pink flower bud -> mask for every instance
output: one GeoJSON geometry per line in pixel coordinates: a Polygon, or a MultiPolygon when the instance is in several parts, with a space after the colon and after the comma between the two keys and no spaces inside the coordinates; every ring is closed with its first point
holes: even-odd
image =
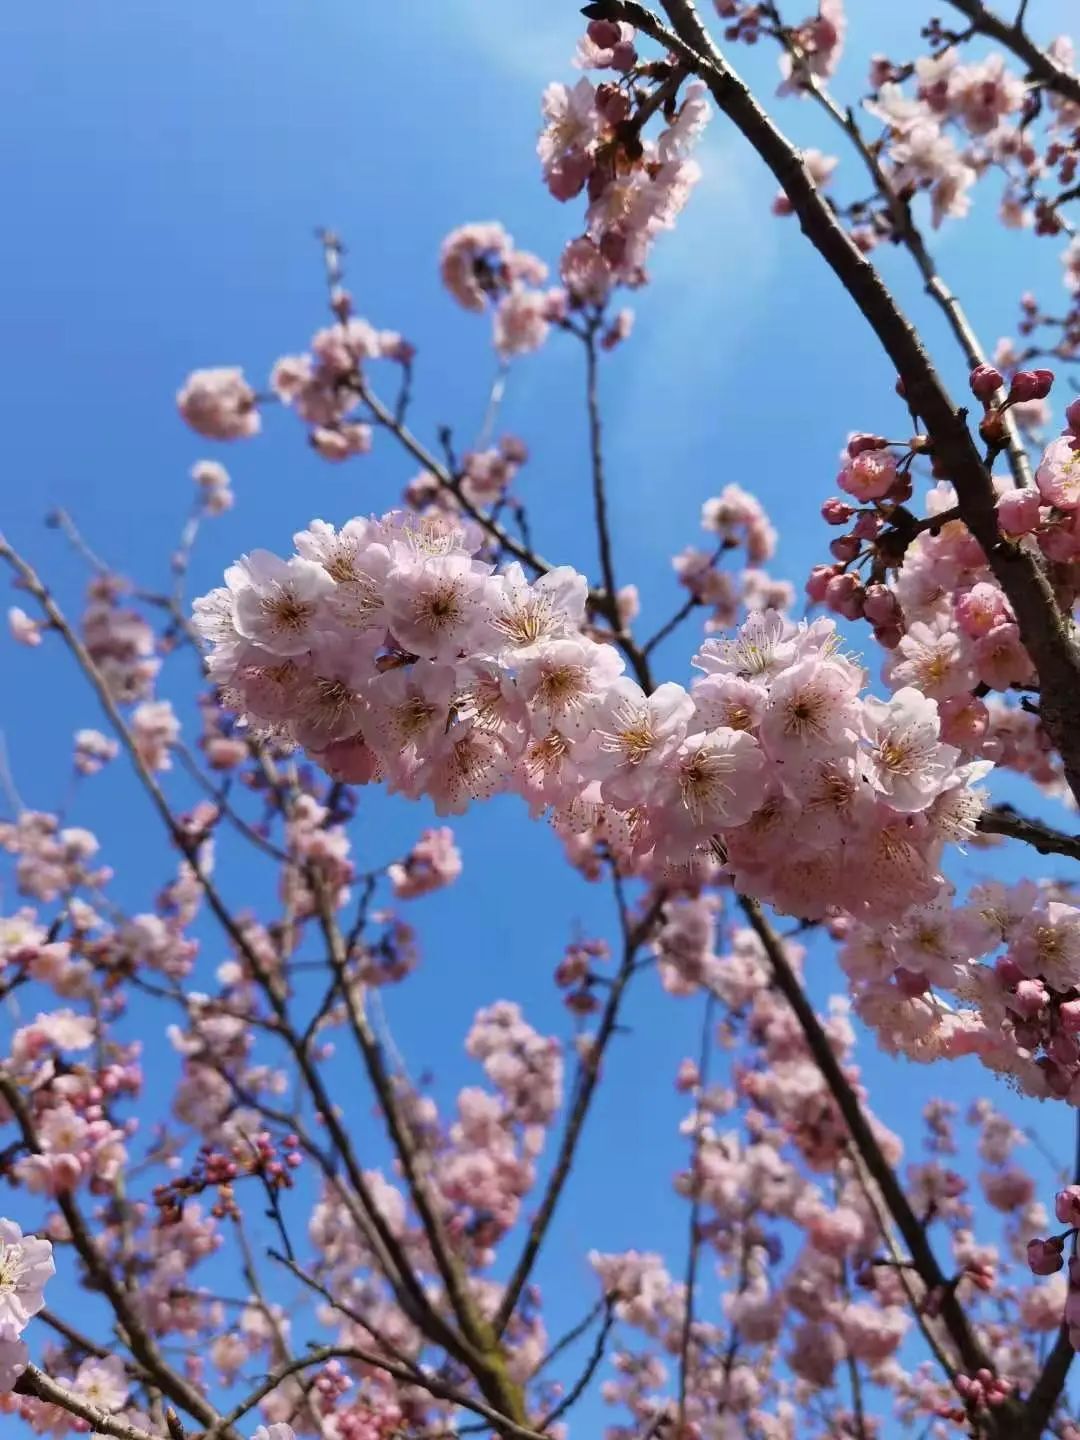
{"type": "Polygon", "coordinates": [[[1014,375],[1009,392],[1009,400],[1021,403],[1045,398],[1049,393],[1054,379],[1053,372],[1043,369],[1037,370],[1020,370],[1014,375]]]}
{"type": "Polygon", "coordinates": [[[1026,1019],[1033,1019],[1042,1011],[1048,1000],[1048,992],[1039,980],[1024,979],[1017,985],[1012,1008],[1026,1019]]]}
{"type": "Polygon", "coordinates": [[[1060,1065],[1067,1067],[1075,1067],[1080,1059],[1080,1045],[1074,1036],[1061,1032],[1054,1035],[1046,1047],[1049,1055],[1060,1065]]]}
{"type": "Polygon", "coordinates": [[[1002,984],[1010,988],[1019,984],[1024,978],[1023,972],[1019,967],[1014,959],[1009,955],[1004,955],[997,960],[994,967],[997,977],[1002,984]]]}
{"type": "Polygon", "coordinates": [[[890,650],[896,649],[903,638],[904,633],[900,625],[894,624],[893,625],[875,626],[874,631],[874,638],[877,643],[884,648],[890,650]]]}
{"type": "Polygon", "coordinates": [[[861,548],[859,540],[854,535],[845,535],[833,540],[829,545],[830,553],[839,561],[843,563],[851,562],[857,558],[861,548]]]}
{"type": "Polygon", "coordinates": [[[1076,399],[1069,404],[1065,410],[1065,414],[1066,426],[1073,434],[1080,435],[1080,399],[1076,399]]]}
{"type": "Polygon", "coordinates": [[[1080,1225],[1080,1185],[1073,1184],[1059,1191],[1055,1197],[1055,1216],[1060,1223],[1073,1227],[1080,1225]]]}
{"type": "Polygon", "coordinates": [[[1058,1018],[1063,1029],[1070,1034],[1080,1034],[1080,999],[1063,1002],[1058,1009],[1058,1018]]]}
{"type": "Polygon", "coordinates": [[[600,49],[610,49],[620,43],[622,36],[619,24],[613,21],[598,19],[590,22],[587,28],[588,38],[600,49]]]}
{"type": "Polygon", "coordinates": [[[897,988],[905,995],[912,997],[917,997],[927,992],[930,987],[926,975],[903,968],[899,968],[895,973],[897,988]]]}
{"type": "Polygon", "coordinates": [[[825,602],[828,584],[837,574],[836,566],[828,565],[819,565],[812,568],[806,583],[806,593],[811,602],[820,603],[825,602]]]}
{"type": "Polygon", "coordinates": [[[889,626],[895,624],[900,618],[900,606],[896,596],[885,584],[873,583],[866,588],[864,600],[864,613],[867,619],[876,626],[889,626]]]}
{"type": "Polygon", "coordinates": [[[1004,384],[1002,374],[993,366],[989,364],[980,364],[971,371],[969,381],[972,392],[980,400],[984,402],[992,400],[996,392],[1004,384]]]}
{"type": "Polygon", "coordinates": [[[863,587],[858,578],[851,574],[834,575],[828,582],[825,593],[825,602],[829,608],[849,619],[859,619],[862,614],[863,587]]]}
{"type": "Polygon", "coordinates": [[[856,432],[849,440],[847,446],[847,455],[853,459],[865,451],[881,450],[887,448],[888,443],[885,438],[870,433],[856,432]]]}
{"type": "Polygon", "coordinates": [[[830,497],[822,504],[821,511],[822,517],[828,525],[844,525],[855,513],[854,508],[838,497],[830,497]]]}
{"type": "Polygon", "coordinates": [[[1064,1262],[1062,1253],[1063,1243],[1055,1237],[1050,1239],[1033,1239],[1028,1242],[1026,1254],[1028,1266],[1034,1275],[1047,1276],[1055,1273],[1063,1268],[1064,1262]]]}

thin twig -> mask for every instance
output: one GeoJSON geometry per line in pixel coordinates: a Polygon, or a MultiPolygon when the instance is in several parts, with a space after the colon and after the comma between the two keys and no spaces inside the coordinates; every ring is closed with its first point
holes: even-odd
{"type": "Polygon", "coordinates": [[[707,1091],[716,999],[711,991],[707,994],[702,1025],[697,1084],[698,1101],[696,1109],[690,1173],[691,1199],[688,1252],[685,1279],[685,1300],[679,1352],[678,1419],[677,1435],[685,1434],[687,1398],[689,1379],[689,1359],[693,1325],[697,1271],[701,1245],[700,1202],[701,1179],[700,1168],[704,1129],[704,1101],[707,1091]]]}
{"type": "Polygon", "coordinates": [[[580,1138],[600,1076],[603,1057],[616,1028],[624,993],[634,973],[636,955],[640,946],[648,937],[662,909],[662,898],[652,903],[639,924],[626,927],[623,955],[619,970],[612,983],[596,1034],[590,1043],[579,1072],[573,1103],[565,1126],[556,1161],[538,1210],[530,1226],[522,1252],[508,1282],[493,1324],[496,1335],[501,1335],[514,1312],[522,1291],[527,1282],[571,1171],[580,1138]]]}

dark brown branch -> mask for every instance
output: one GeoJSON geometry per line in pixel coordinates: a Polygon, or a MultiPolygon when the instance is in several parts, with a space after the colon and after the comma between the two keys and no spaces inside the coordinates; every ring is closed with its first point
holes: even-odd
{"type": "Polygon", "coordinates": [[[618,614],[617,593],[607,502],[598,389],[598,361],[596,339],[596,322],[587,327],[583,338],[586,354],[586,400],[588,419],[593,502],[602,579],[605,598],[605,612],[612,627],[618,634],[623,628],[618,614]]]}
{"type": "MultiPolygon", "coordinates": [[[[1076,1353],[1069,1337],[1069,1327],[1063,1323],[1059,1330],[1055,1343],[1028,1397],[1022,1427],[1016,1440],[1040,1440],[1062,1393],[1076,1353]]],[[[1080,1183],[1080,1115],[1076,1122],[1076,1141],[1073,1168],[1073,1183],[1080,1183]]]]}
{"type": "Polygon", "coordinates": [[[16,1394],[32,1397],[55,1406],[84,1421],[91,1431],[112,1437],[116,1440],[160,1440],[160,1438],[88,1401],[84,1397],[61,1385],[31,1363],[17,1380],[14,1388],[16,1394]]]}
{"type": "Polygon", "coordinates": [[[603,1359],[608,1338],[615,1322],[614,1301],[609,1296],[605,1301],[605,1317],[589,1358],[581,1375],[565,1396],[540,1422],[538,1428],[546,1433],[553,1424],[573,1407],[588,1387],[603,1359]]]}
{"type": "MultiPolygon", "coordinates": [[[[339,1358],[353,1360],[383,1371],[403,1385],[422,1388],[434,1397],[484,1417],[496,1433],[508,1440],[543,1440],[539,1432],[516,1422],[480,1400],[468,1395],[429,1372],[416,1367],[400,1365],[375,1352],[352,1346],[313,1347],[304,1355],[278,1367],[259,1384],[231,1414],[238,1418],[291,1376],[311,1367],[324,1365],[330,1360],[339,1358]]],[[[154,1440],[138,1432],[127,1440],[154,1440]]]]}
{"type": "Polygon", "coordinates": [[[963,1369],[970,1374],[991,1366],[932,1251],[924,1227],[908,1201],[894,1171],[883,1154],[872,1129],[820,1023],[784,951],[784,947],[755,900],[741,895],[738,902],[766,952],[777,988],[794,1011],[812,1059],[821,1072],[871,1179],[876,1185],[908,1249],[913,1264],[927,1288],[942,1295],[940,1313],[960,1357],[963,1369]]]}
{"type": "Polygon", "coordinates": [[[350,1028],[374,1089],[409,1190],[456,1319],[470,1345],[475,1348],[478,1357],[473,1367],[477,1382],[502,1413],[508,1413],[520,1420],[525,1416],[521,1388],[508,1379],[503,1356],[478,1311],[459,1262],[452,1249],[423,1168],[423,1158],[384,1061],[382,1051],[355,987],[346,973],[348,955],[344,939],[318,874],[311,874],[319,918],[347,1012],[350,1028]]]}
{"type": "Polygon", "coordinates": [[[978,822],[978,829],[983,833],[1008,837],[1022,841],[1031,846],[1042,855],[1059,854],[1080,861],[1080,835],[1071,835],[1060,832],[1040,822],[1020,815],[1007,805],[998,805],[984,812],[978,822]]]}
{"type": "Polygon", "coordinates": [[[1080,78],[1067,71],[1027,35],[1022,23],[1025,6],[1022,5],[1016,22],[1010,24],[989,10],[978,0],[948,0],[952,5],[966,17],[974,31],[1000,43],[1026,64],[1030,77],[1046,89],[1059,95],[1080,106],[1080,78]]]}

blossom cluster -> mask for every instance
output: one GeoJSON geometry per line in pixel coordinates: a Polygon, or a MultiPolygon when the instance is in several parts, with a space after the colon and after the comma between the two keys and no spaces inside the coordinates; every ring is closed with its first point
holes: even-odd
{"type": "Polygon", "coordinates": [[[820,917],[828,905],[886,914],[937,894],[942,846],[970,833],[982,803],[973,785],[986,769],[943,741],[935,700],[903,684],[888,702],[863,696],[863,671],[842,653],[831,621],[794,625],[775,611],[756,612],[732,638],[706,640],[694,662],[703,673],[688,690],[668,682],[648,695],[627,674],[615,646],[584,633],[587,582],[565,566],[530,581],[516,562],[500,572],[476,557],[477,540],[452,519],[392,514],[335,528],[318,520],[296,537],[297,553],[287,560],[257,551],[227,571],[226,585],[195,602],[195,624],[210,646],[208,669],[230,704],[256,730],[286,736],[340,780],[363,784],[378,779],[411,798],[427,795],[444,815],[501,791],[521,794],[534,814],[549,812],[564,833],[602,826],[630,871],[660,875],[720,856],[742,888],[801,916],[820,917]]]}

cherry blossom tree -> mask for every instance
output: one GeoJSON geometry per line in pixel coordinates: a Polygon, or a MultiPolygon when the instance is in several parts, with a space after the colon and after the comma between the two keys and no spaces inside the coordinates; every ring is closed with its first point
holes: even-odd
{"type": "Polygon", "coordinates": [[[320,232],[329,313],[304,350],[281,355],[256,385],[235,365],[194,370],[176,396],[181,417],[204,440],[264,444],[299,425],[319,458],[342,467],[384,447],[402,457],[404,490],[338,526],[299,512],[290,549],[248,551],[191,604],[185,582],[200,530],[235,503],[228,469],[216,458],[193,465],[194,499],[164,589],[143,588],[102,561],[66,513],[53,517],[90,570],[84,613],[72,619],[26,558],[0,539],[15,590],[11,634],[46,660],[64,649],[98,702],[104,726],[73,735],[73,790],[125,762],[175,857],[159,893],[132,907],[93,834],[56,809],[26,809],[11,778],[0,840],[18,899],[0,923],[0,988],[16,1016],[0,1067],[0,1162],[13,1218],[0,1220],[0,1408],[39,1434],[95,1433],[123,1440],[435,1440],[480,1432],[518,1440],[565,1436],[595,1391],[614,1440],[882,1440],[890,1434],[1079,1440],[1068,1372],[1080,1339],[1080,1169],[1051,1155],[1060,1182],[1023,1164],[1032,1136],[995,1102],[1005,1081],[1031,1106],[1080,1106],[1080,904],[1068,870],[1080,857],[1071,817],[1080,798],[1080,400],[1065,398],[1080,349],[1080,240],[1075,239],[1080,85],[1068,39],[1036,40],[1026,0],[1012,17],[957,0],[922,29],[921,48],[833,91],[849,19],[837,0],[802,18],[771,2],[593,0],[571,70],[540,97],[539,178],[566,215],[566,245],[552,269],[493,221],[461,224],[435,257],[449,300],[489,324],[498,370],[480,442],[460,453],[449,426],[425,437],[411,419],[423,348],[356,313],[339,236],[320,232]],[[634,342],[629,304],[700,178],[694,150],[708,124],[735,131],[777,180],[773,225],[797,223],[896,375],[896,440],[850,425],[835,479],[821,476],[821,563],[794,584],[768,573],[777,535],[761,503],[736,483],[702,499],[702,539],[672,560],[683,602],[649,624],[618,559],[618,498],[607,482],[600,398],[607,352],[634,342]],[[497,796],[517,797],[506,828],[546,819],[568,866],[613,896],[610,934],[573,932],[552,972],[566,1012],[565,1034],[541,1034],[516,1001],[493,994],[463,1039],[474,1077],[453,1094],[414,1076],[388,1030],[379,995],[403,983],[425,1004],[412,904],[465,874],[452,818],[497,796]],[[591,1134],[614,1046],[649,1044],[621,1027],[628,991],[652,985],[657,1004],[697,1006],[700,1044],[664,1082],[684,1100],[685,1163],[673,1182],[686,1242],[676,1254],[592,1245],[579,1322],[553,1334],[537,1275],[591,1134]],[[544,518],[525,506],[528,443],[499,429],[506,376],[540,346],[562,346],[583,374],[597,570],[589,576],[541,552],[544,518]],[[1017,335],[987,352],[933,256],[934,233],[995,210],[1000,221],[1062,251],[1064,296],[1018,295],[1017,335]],[[945,1097],[926,1106],[918,1159],[876,1117],[856,1060],[874,1046],[917,1063],[980,1062],[989,1096],[963,1113],[945,1097]],[[875,261],[885,246],[904,253],[946,325],[970,393],[954,395],[875,261]],[[774,48],[785,126],[819,110],[835,131],[837,154],[796,147],[734,68],[748,44],[774,48]],[[376,788],[435,813],[406,856],[374,856],[353,817],[376,788]],[[811,933],[833,945],[848,991],[815,1008],[805,984],[811,933]],[[260,905],[232,894],[221,856],[242,847],[268,879],[260,905]],[[1006,846],[1011,878],[959,883],[954,857],[1006,846]],[[165,665],[199,687],[195,728],[166,696],[165,665]],[[659,646],[682,642],[687,663],[673,679],[656,672],[659,646]],[[177,1081],[159,1110],[152,1080],[168,1051],[177,1081]],[[330,1062],[340,1048],[368,1087],[359,1097],[330,1062]],[[1027,814],[999,797],[1008,773],[1031,796],[1027,814]]]}

